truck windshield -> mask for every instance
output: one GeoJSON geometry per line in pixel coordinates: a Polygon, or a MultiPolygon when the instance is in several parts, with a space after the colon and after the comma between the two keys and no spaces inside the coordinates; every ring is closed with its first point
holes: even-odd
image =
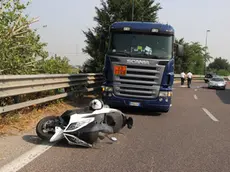
{"type": "Polygon", "coordinates": [[[113,34],[112,32],[111,42],[109,48],[108,54],[120,55],[126,56],[152,58],[169,59],[172,57],[173,51],[173,36],[171,35],[157,35],[142,33],[132,33],[114,32],[113,34]]]}

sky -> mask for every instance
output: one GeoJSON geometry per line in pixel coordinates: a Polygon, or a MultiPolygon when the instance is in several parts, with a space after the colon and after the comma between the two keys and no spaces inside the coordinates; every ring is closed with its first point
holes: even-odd
{"type": "MultiPolygon", "coordinates": [[[[81,51],[85,46],[85,37],[82,31],[86,31],[97,24],[92,20],[96,13],[95,10],[95,6],[100,7],[100,0],[33,0],[32,3],[26,11],[31,17],[39,17],[39,22],[32,25],[32,27],[38,29],[38,33],[41,35],[42,41],[48,43],[47,50],[51,55],[57,54],[59,55],[68,57],[72,65],[82,65],[89,56],[81,51]],[[42,27],[43,25],[47,25],[47,27],[42,27]]],[[[230,42],[230,11],[228,11],[230,6],[230,0],[191,0],[193,1],[185,0],[154,0],[161,4],[162,8],[158,14],[159,22],[167,23],[173,26],[175,30],[175,34],[177,38],[183,38],[189,42],[199,42],[205,46],[206,30],[211,30],[208,34],[208,46],[211,57],[222,57],[228,59],[230,62],[230,47],[228,47],[230,42]]]]}

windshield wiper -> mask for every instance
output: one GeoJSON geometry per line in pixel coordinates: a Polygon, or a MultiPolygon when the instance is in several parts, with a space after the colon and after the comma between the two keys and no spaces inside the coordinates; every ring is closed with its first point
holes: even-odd
{"type": "Polygon", "coordinates": [[[142,55],[145,57],[153,58],[158,59],[164,58],[156,55],[150,55],[145,52],[141,54],[142,55]]]}
{"type": "Polygon", "coordinates": [[[129,56],[130,58],[131,54],[130,52],[122,51],[117,51],[115,52],[110,52],[110,54],[122,55],[129,56]]]}

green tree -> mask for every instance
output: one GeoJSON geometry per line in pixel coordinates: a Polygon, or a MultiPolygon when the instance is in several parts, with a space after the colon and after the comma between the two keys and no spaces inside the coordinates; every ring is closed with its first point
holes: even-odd
{"type": "Polygon", "coordinates": [[[213,62],[208,65],[208,69],[209,71],[217,73],[219,75],[226,75],[224,76],[230,75],[230,65],[227,59],[221,58],[223,57],[217,57],[219,58],[215,58],[213,62]]]}
{"type": "Polygon", "coordinates": [[[175,43],[179,44],[184,46],[184,56],[180,57],[177,57],[176,55],[175,60],[175,73],[181,73],[182,71],[186,72],[187,70],[187,68],[185,64],[187,64],[187,57],[186,53],[187,51],[186,52],[188,45],[189,44],[184,41],[184,38],[182,38],[178,40],[177,38],[175,41],[175,43]]]}
{"type": "Polygon", "coordinates": [[[47,52],[42,49],[47,45],[40,42],[40,36],[35,33],[29,26],[33,23],[39,21],[36,19],[31,19],[26,15],[23,14],[23,12],[30,3],[29,2],[25,4],[21,3],[20,0],[2,0],[0,4],[0,43],[1,41],[0,48],[0,74],[29,74],[37,72],[35,68],[36,64],[36,57],[40,57],[45,58],[49,55],[47,52]]]}
{"type": "Polygon", "coordinates": [[[215,58],[213,62],[209,64],[208,68],[213,69],[219,70],[224,69],[225,70],[229,70],[230,65],[227,59],[225,59],[221,57],[217,58],[215,58]]]}
{"type": "Polygon", "coordinates": [[[175,42],[184,46],[184,56],[182,57],[176,57],[175,60],[175,73],[181,73],[182,71],[186,72],[190,71],[195,74],[203,74],[204,72],[204,61],[209,61],[212,57],[208,54],[206,54],[206,48],[201,45],[200,43],[196,42],[191,42],[189,43],[184,41],[183,37],[182,39],[178,40],[178,38],[175,42]]]}
{"type": "Polygon", "coordinates": [[[230,76],[230,71],[228,70],[221,69],[217,71],[216,70],[216,74],[222,76],[230,76]]]}
{"type": "Polygon", "coordinates": [[[193,42],[189,44],[187,52],[188,52],[188,71],[189,69],[192,73],[197,74],[202,74],[204,71],[204,62],[205,48],[197,42],[193,42]]]}
{"type": "Polygon", "coordinates": [[[72,67],[69,63],[69,62],[68,58],[64,57],[62,57],[55,55],[55,56],[48,59],[43,59],[39,61],[38,61],[37,65],[37,69],[39,73],[50,74],[64,74],[68,73],[68,74],[72,73],[72,67]]]}
{"type": "MultiPolygon", "coordinates": [[[[85,62],[83,66],[84,72],[102,72],[104,60],[105,53],[99,51],[100,41],[100,36],[102,33],[105,37],[106,43],[106,49],[108,46],[109,32],[109,28],[111,24],[117,21],[131,21],[132,17],[132,1],[126,0],[107,0],[105,1],[101,0],[101,8],[96,7],[96,15],[93,20],[97,22],[97,26],[87,31],[83,31],[86,37],[86,46],[83,50],[83,52],[89,54],[91,58],[85,62]]],[[[134,21],[148,21],[155,22],[157,19],[157,13],[161,8],[160,4],[155,2],[155,0],[134,0],[135,7],[134,8],[134,21]]]]}
{"type": "Polygon", "coordinates": [[[35,18],[30,19],[28,15],[24,15],[23,13],[30,3],[28,2],[24,4],[18,0],[2,0],[0,3],[0,62],[0,74],[27,74],[50,73],[68,73],[72,72],[72,68],[69,64],[69,60],[65,57],[55,56],[48,59],[48,52],[44,50],[47,44],[41,42],[40,37],[36,32],[36,30],[32,30],[29,26],[39,20],[35,18]],[[42,60],[38,60],[39,57],[42,60]]]}

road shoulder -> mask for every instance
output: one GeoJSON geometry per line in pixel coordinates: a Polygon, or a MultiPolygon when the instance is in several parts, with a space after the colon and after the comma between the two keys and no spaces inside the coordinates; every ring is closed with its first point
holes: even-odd
{"type": "Polygon", "coordinates": [[[14,124],[7,127],[7,130],[5,130],[6,134],[2,135],[0,135],[0,167],[1,167],[7,164],[20,156],[30,150],[34,148],[34,147],[42,144],[42,142],[38,137],[34,137],[36,136],[35,128],[38,121],[45,116],[50,115],[59,115],[65,111],[71,109],[75,108],[79,109],[88,104],[88,102],[93,98],[87,99],[89,98],[84,98],[80,100],[76,100],[75,102],[71,101],[67,101],[61,104],[58,104],[56,109],[52,111],[48,108],[44,110],[37,110],[39,111],[36,117],[31,120],[24,129],[20,131],[20,124],[19,122],[14,124]]]}

